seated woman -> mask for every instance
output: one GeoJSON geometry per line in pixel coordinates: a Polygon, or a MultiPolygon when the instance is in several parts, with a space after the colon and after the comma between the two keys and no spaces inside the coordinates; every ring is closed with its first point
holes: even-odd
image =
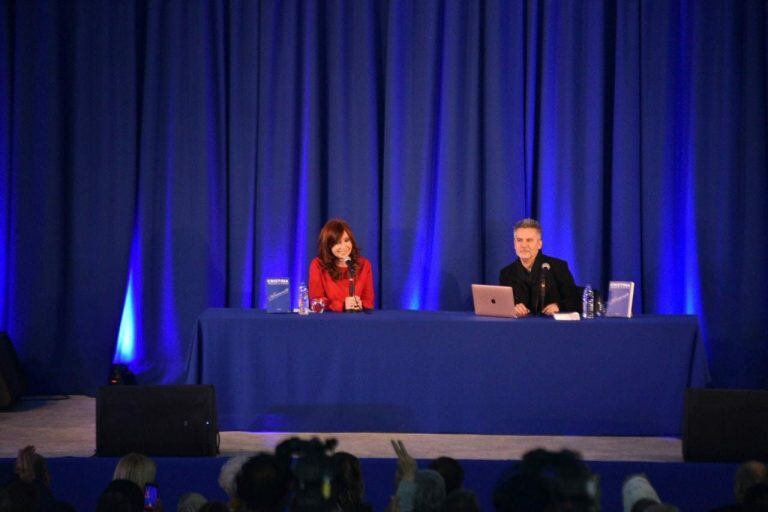
{"type": "Polygon", "coordinates": [[[374,295],[371,263],[361,256],[352,232],[347,223],[339,219],[332,219],[325,224],[320,233],[318,240],[318,256],[311,262],[309,272],[309,300],[324,299],[328,310],[335,311],[360,311],[364,309],[374,309],[374,295]]]}

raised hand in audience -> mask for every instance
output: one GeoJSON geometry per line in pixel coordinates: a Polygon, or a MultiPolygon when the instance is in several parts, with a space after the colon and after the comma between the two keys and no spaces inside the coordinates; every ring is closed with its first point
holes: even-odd
{"type": "Polygon", "coordinates": [[[402,441],[400,440],[391,440],[391,443],[398,458],[398,462],[396,478],[399,484],[399,480],[409,481],[413,481],[418,467],[416,460],[409,455],[402,441]]]}

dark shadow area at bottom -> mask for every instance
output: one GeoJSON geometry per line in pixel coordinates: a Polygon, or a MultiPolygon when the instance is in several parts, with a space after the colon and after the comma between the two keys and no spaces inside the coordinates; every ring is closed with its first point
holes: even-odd
{"type": "MultiPolygon", "coordinates": [[[[610,511],[622,510],[621,486],[626,476],[635,473],[647,474],[663,501],[677,505],[682,510],[706,510],[732,502],[732,483],[737,464],[692,463],[608,462],[588,462],[589,468],[600,476],[602,510],[610,511]]],[[[66,457],[48,459],[54,496],[69,503],[81,512],[95,510],[99,495],[109,482],[118,458],[88,458],[66,457]]],[[[226,501],[226,496],[217,483],[219,472],[227,458],[156,458],[158,483],[165,510],[175,510],[180,495],[192,491],[199,492],[211,500],[226,501]]],[[[394,492],[394,479],[396,464],[395,459],[362,459],[362,467],[365,480],[366,498],[377,512],[384,510],[389,498],[394,492]]],[[[501,472],[515,462],[501,461],[470,460],[461,462],[465,472],[465,487],[476,492],[483,512],[492,512],[492,492],[501,472]]],[[[6,482],[13,472],[13,459],[0,459],[0,482],[6,482]]],[[[419,460],[420,467],[425,468],[429,461],[419,460]]]]}

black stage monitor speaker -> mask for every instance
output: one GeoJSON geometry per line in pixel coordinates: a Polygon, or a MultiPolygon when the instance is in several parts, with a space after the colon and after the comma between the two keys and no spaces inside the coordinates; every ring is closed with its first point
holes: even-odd
{"type": "Polygon", "coordinates": [[[752,390],[706,389],[688,389],[686,393],[683,432],[683,455],[685,461],[742,462],[755,459],[760,460],[768,460],[768,391],[752,390]]]}
{"type": "Polygon", "coordinates": [[[166,386],[105,386],[99,389],[96,407],[96,451],[98,456],[121,456],[131,452],[157,456],[215,456],[218,452],[218,430],[214,388],[210,385],[170,385],[166,386]]]}
{"type": "Polygon", "coordinates": [[[5,332],[0,332],[0,408],[5,408],[10,406],[17,401],[20,396],[24,393],[25,383],[20,364],[12,342],[5,332]]]}

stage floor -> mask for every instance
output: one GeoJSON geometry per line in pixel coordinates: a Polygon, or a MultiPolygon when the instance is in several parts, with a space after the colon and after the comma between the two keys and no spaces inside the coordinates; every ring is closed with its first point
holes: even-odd
{"type": "MultiPolygon", "coordinates": [[[[388,440],[395,438],[402,439],[415,458],[432,458],[437,453],[463,460],[519,460],[527,450],[539,447],[550,449],[568,448],[580,452],[585,460],[598,461],[682,462],[682,445],[680,439],[667,437],[532,436],[388,433],[333,433],[241,432],[221,432],[221,456],[228,456],[240,452],[251,452],[273,449],[279,441],[290,435],[332,437],[339,439],[339,450],[347,451],[361,458],[395,458],[388,440]]],[[[47,457],[90,457],[95,453],[95,398],[84,396],[72,396],[62,399],[25,400],[9,410],[0,411],[0,457],[15,457],[18,449],[29,444],[35,445],[39,453],[47,457]]]]}

